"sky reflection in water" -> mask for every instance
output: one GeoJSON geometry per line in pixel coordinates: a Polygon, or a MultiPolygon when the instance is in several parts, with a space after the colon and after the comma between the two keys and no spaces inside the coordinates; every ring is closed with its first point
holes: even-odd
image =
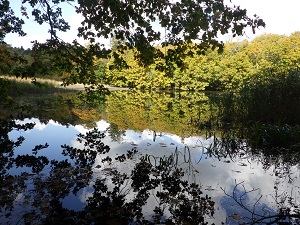
{"type": "MultiPolygon", "coordinates": [[[[136,132],[131,130],[127,130],[118,142],[112,140],[107,130],[110,124],[102,120],[97,123],[98,129],[107,133],[102,142],[111,147],[110,156],[120,155],[133,148],[137,148],[141,155],[147,155],[152,164],[159,163],[159,157],[174,155],[177,154],[178,160],[178,164],[183,168],[186,173],[186,178],[190,181],[195,181],[201,184],[202,191],[209,196],[215,201],[215,212],[214,217],[210,220],[217,223],[221,221],[225,222],[225,217],[229,223],[232,215],[241,213],[245,214],[230,197],[225,195],[224,190],[227,194],[232,195],[234,190],[237,195],[243,195],[246,191],[255,190],[244,195],[245,199],[243,203],[251,209],[256,203],[256,209],[258,213],[262,209],[271,211],[279,206],[281,201],[289,194],[296,200],[299,200],[300,186],[299,172],[296,166],[290,168],[290,178],[295,180],[292,181],[287,178],[273,175],[276,169],[273,165],[266,171],[261,163],[245,155],[241,157],[229,158],[220,158],[210,157],[207,153],[206,149],[213,141],[212,137],[206,139],[202,137],[196,137],[182,138],[176,135],[165,133],[156,133],[150,130],[145,130],[142,132],[136,132]],[[262,196],[257,205],[256,202],[262,194],[262,196]]],[[[80,125],[66,127],[52,120],[47,124],[43,124],[36,118],[18,122],[20,123],[35,122],[34,129],[24,132],[14,131],[9,134],[10,138],[14,140],[21,135],[25,137],[24,143],[16,150],[15,154],[31,154],[31,150],[35,145],[48,143],[49,147],[40,151],[39,155],[43,155],[51,159],[62,160],[64,156],[61,155],[61,145],[68,144],[73,147],[79,148],[83,145],[76,140],[78,133],[86,133],[88,129],[80,125]]],[[[64,201],[62,206],[76,210],[80,210],[85,206],[87,198],[93,194],[92,182],[89,186],[84,188],[78,192],[76,196],[71,193],[64,201]]],[[[100,176],[99,170],[105,169],[96,167],[100,162],[101,159],[97,156],[94,171],[94,177],[100,176]]],[[[8,171],[14,175],[26,171],[26,168],[15,168],[8,171]]],[[[129,172],[133,165],[124,165],[119,169],[123,172],[129,172]]],[[[150,201],[144,209],[150,208],[152,203],[150,201]]],[[[47,173],[47,167],[43,170],[47,173]]],[[[111,165],[116,167],[121,165],[111,165]]]]}

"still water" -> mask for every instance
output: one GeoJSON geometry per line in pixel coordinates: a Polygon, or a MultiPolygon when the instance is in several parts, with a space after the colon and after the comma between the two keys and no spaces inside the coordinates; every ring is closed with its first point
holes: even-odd
{"type": "MultiPolygon", "coordinates": [[[[182,205],[191,205],[190,211],[195,212],[203,217],[203,222],[219,224],[223,223],[228,224],[251,223],[255,221],[274,221],[275,215],[286,210],[297,213],[300,193],[299,165],[294,163],[288,164],[279,157],[276,159],[259,152],[254,153],[243,139],[229,144],[221,141],[220,132],[191,132],[194,128],[187,129],[188,124],[182,125],[183,121],[191,121],[191,116],[185,117],[183,111],[170,110],[171,105],[164,98],[165,106],[147,101],[147,108],[162,108],[159,114],[147,111],[137,111],[138,105],[130,106],[127,98],[121,95],[122,103],[110,98],[114,106],[108,104],[105,110],[106,118],[93,122],[93,126],[84,124],[64,125],[52,119],[43,122],[38,118],[27,118],[23,120],[15,120],[16,124],[34,123],[33,128],[27,130],[13,129],[8,134],[10,140],[16,143],[20,136],[24,138],[23,144],[15,147],[13,155],[15,166],[8,166],[2,172],[4,179],[2,183],[1,212],[0,217],[1,223],[14,224],[38,224],[49,219],[48,223],[59,223],[53,218],[61,216],[77,218],[68,222],[72,224],[85,224],[107,224],[124,224],[112,217],[129,217],[132,224],[141,224],[142,219],[153,224],[162,224],[167,221],[171,221],[175,224],[192,224],[193,217],[186,219],[178,214],[186,214],[182,205]],[[142,198],[140,214],[125,215],[113,212],[111,217],[91,215],[96,220],[84,218],[80,213],[103,209],[104,196],[109,198],[112,205],[117,205],[114,201],[117,196],[121,196],[122,202],[119,206],[133,210],[131,203],[138,205],[142,198]],[[180,179],[188,183],[199,185],[201,199],[193,198],[193,192],[183,188],[174,192],[169,186],[176,188],[180,179]],[[161,129],[159,115],[172,121],[168,126],[172,126],[175,117],[169,116],[176,111],[180,116],[175,118],[180,122],[176,129],[161,129]],[[159,170],[165,169],[171,173],[161,174],[153,169],[149,177],[145,178],[143,172],[148,165],[159,170]],[[128,149],[134,151],[134,156],[121,159],[115,159],[127,153],[128,149]],[[35,156],[32,164],[30,160],[17,156],[35,156]],[[125,107],[129,108],[125,116],[120,116],[125,107]],[[183,176],[173,175],[180,168],[183,176]],[[104,147],[99,151],[93,151],[97,145],[104,147]],[[156,193],[167,193],[168,197],[164,198],[156,193]],[[141,164],[140,171],[135,167],[142,161],[146,164],[141,164]],[[45,145],[44,147],[33,151],[37,145],[45,145]],[[127,114],[135,114],[134,119],[127,114]],[[105,146],[109,146],[109,151],[105,151],[105,146]],[[145,123],[145,118],[152,123],[145,123]],[[8,188],[16,188],[9,192],[8,188]],[[146,193],[145,198],[139,196],[146,193]],[[116,123],[123,118],[122,123],[116,123]],[[117,174],[127,174],[122,177],[117,174]],[[233,152],[231,148],[239,150],[233,152]],[[174,180],[167,180],[174,176],[174,180]],[[141,118],[146,113],[147,117],[141,118]],[[100,182],[105,181],[105,186],[100,182]],[[113,160],[107,160],[106,156],[113,160]],[[156,220],[158,213],[160,217],[156,220]]],[[[118,205],[103,212],[118,210],[118,205]]],[[[199,104],[192,107],[199,113],[199,104]]],[[[177,109],[173,98],[172,109],[177,109]]],[[[195,112],[190,112],[191,115],[200,115],[195,112]]],[[[184,107],[185,110],[194,111],[190,108],[184,107]]]]}

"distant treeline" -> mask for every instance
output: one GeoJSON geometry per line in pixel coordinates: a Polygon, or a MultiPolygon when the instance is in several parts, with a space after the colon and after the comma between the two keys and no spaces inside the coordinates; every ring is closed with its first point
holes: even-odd
{"type": "Polygon", "coordinates": [[[127,51],[123,53],[123,57],[129,66],[129,68],[120,70],[116,69],[106,69],[113,64],[113,58],[104,64],[102,60],[96,60],[96,73],[101,81],[114,86],[125,87],[130,87],[138,89],[166,89],[195,90],[223,91],[227,90],[234,91],[239,90],[243,87],[258,81],[264,82],[264,80],[269,78],[276,79],[288,74],[292,71],[298,73],[300,66],[300,32],[296,32],[289,36],[270,34],[266,34],[258,37],[250,42],[246,41],[230,43],[226,43],[223,53],[219,54],[217,50],[208,50],[205,54],[188,57],[183,60],[183,67],[180,68],[175,65],[173,71],[165,71],[157,70],[157,65],[163,62],[158,62],[146,68],[140,66],[134,58],[133,50],[127,51]]]}
{"type": "Polygon", "coordinates": [[[65,73],[63,68],[58,68],[56,60],[53,55],[50,54],[46,51],[38,51],[35,49],[31,49],[29,48],[25,49],[22,47],[13,47],[9,45],[0,45],[0,75],[4,75],[15,76],[25,78],[30,78],[34,77],[51,79],[56,80],[62,80],[66,74],[65,73]]]}
{"type": "MultiPolygon", "coordinates": [[[[250,42],[246,41],[229,43],[225,44],[224,50],[221,54],[216,50],[208,50],[204,54],[191,56],[184,58],[182,66],[178,67],[175,63],[172,67],[164,67],[169,69],[161,69],[165,63],[164,60],[158,60],[153,64],[147,67],[140,66],[138,62],[134,57],[134,50],[128,50],[121,53],[121,57],[125,60],[128,66],[121,69],[113,68],[114,58],[107,59],[95,58],[94,63],[94,73],[87,73],[92,78],[77,78],[76,74],[76,70],[66,70],[63,65],[58,67],[57,59],[53,60],[51,54],[41,52],[37,52],[30,49],[16,48],[9,46],[0,46],[1,57],[6,60],[1,60],[4,64],[0,66],[0,73],[27,77],[32,75],[36,77],[44,77],[52,79],[74,79],[70,83],[82,82],[81,80],[91,80],[95,83],[101,83],[119,87],[129,87],[139,89],[175,89],[195,91],[203,90],[210,91],[237,91],[246,86],[259,82],[265,82],[266,79],[279,79],[288,74],[295,72],[299,74],[300,62],[300,32],[296,32],[289,36],[270,34],[262,35],[250,42]],[[56,62],[55,66],[52,62],[56,62]]],[[[116,51],[114,46],[111,48],[116,51]]]]}

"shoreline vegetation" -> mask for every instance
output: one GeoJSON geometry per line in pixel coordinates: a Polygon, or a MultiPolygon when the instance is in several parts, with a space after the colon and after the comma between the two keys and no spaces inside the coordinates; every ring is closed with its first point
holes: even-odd
{"type": "MultiPolygon", "coordinates": [[[[45,87],[45,89],[50,89],[54,90],[59,89],[57,90],[76,91],[82,91],[86,89],[84,88],[89,86],[88,85],[80,84],[74,84],[66,86],[64,86],[62,81],[52,80],[54,79],[36,78],[22,78],[14,77],[10,76],[0,75],[0,79],[11,81],[19,84],[19,87],[24,84],[24,86],[25,86],[30,89],[29,85],[30,86],[37,86],[37,88],[45,87]]],[[[116,87],[108,85],[102,85],[110,91],[125,90],[131,90],[128,88],[120,87],[116,87]]]]}
{"type": "MultiPolygon", "coordinates": [[[[265,83],[274,80],[279,80],[291,73],[299,73],[300,67],[299,63],[300,53],[300,32],[295,32],[289,36],[272,34],[265,34],[258,37],[251,41],[229,42],[224,44],[224,48],[222,54],[216,50],[208,49],[205,53],[186,57],[186,58],[178,59],[182,65],[164,60],[159,60],[145,68],[138,63],[135,59],[136,50],[128,50],[120,53],[120,57],[125,61],[128,66],[127,68],[115,68],[114,65],[119,61],[112,56],[107,62],[100,59],[95,60],[95,79],[112,86],[125,87],[130,87],[142,90],[164,90],[201,91],[223,91],[238,92],[247,86],[250,87],[258,83],[265,83]]],[[[174,50],[171,46],[165,50],[170,51],[174,50]]]]}
{"type": "MultiPolygon", "coordinates": [[[[205,53],[178,59],[182,64],[181,68],[174,62],[163,60],[158,60],[146,67],[139,64],[135,57],[137,53],[136,49],[127,50],[122,52],[115,50],[109,58],[93,58],[92,66],[82,70],[75,64],[75,68],[71,69],[65,65],[55,64],[54,56],[46,52],[35,52],[36,50],[17,48],[9,46],[4,46],[7,50],[24,58],[25,62],[8,61],[6,64],[7,69],[2,71],[2,75],[7,75],[4,77],[28,77],[21,80],[48,83],[56,88],[68,90],[83,90],[93,84],[101,84],[110,91],[117,90],[128,90],[133,89],[137,90],[172,91],[206,91],[239,92],[246,88],[251,88],[256,85],[282,80],[293,74],[293,77],[299,76],[300,66],[299,62],[300,54],[300,32],[298,31],[288,36],[282,35],[268,34],[262,35],[251,41],[229,42],[224,44],[224,50],[221,54],[216,50],[208,49],[205,53]],[[118,60],[114,57],[114,53],[119,55],[127,66],[120,67],[116,67],[118,60]],[[38,53],[42,56],[37,59],[33,56],[38,53]],[[62,86],[63,80],[68,86],[62,86]],[[81,76],[80,73],[86,73],[81,76]]],[[[176,47],[168,47],[165,51],[172,51],[176,47]]],[[[189,45],[186,51],[194,46],[189,45]]]]}
{"type": "MultiPolygon", "coordinates": [[[[1,94],[9,100],[11,96],[27,94],[50,93],[70,91],[87,91],[79,94],[81,98],[92,104],[104,102],[105,96],[105,90],[100,86],[91,86],[91,84],[101,84],[110,91],[125,90],[147,91],[154,92],[170,92],[173,97],[178,93],[179,98],[183,98],[183,92],[217,92],[224,93],[226,98],[218,101],[224,101],[224,108],[228,113],[223,120],[227,122],[235,121],[233,115],[247,121],[275,124],[287,124],[293,126],[298,124],[300,119],[299,113],[300,109],[300,32],[296,32],[288,37],[281,35],[263,35],[250,42],[230,43],[225,44],[224,52],[220,55],[215,51],[210,51],[205,54],[186,59],[186,70],[175,69],[172,73],[172,77],[168,77],[166,73],[159,71],[154,67],[143,68],[135,63],[132,51],[124,52],[129,68],[115,69],[110,70],[109,66],[113,63],[113,58],[109,61],[103,61],[95,58],[93,73],[87,73],[85,77],[81,77],[74,70],[71,74],[60,73],[61,77],[53,70],[47,74],[41,71],[31,78],[18,78],[12,69],[4,76],[0,76],[0,87],[4,87],[1,94]],[[62,78],[69,85],[63,86],[62,78]],[[143,82],[144,85],[138,85],[142,78],[143,82]]],[[[166,107],[169,112],[177,99],[173,98],[166,107]]],[[[44,62],[38,66],[51,64],[51,58],[44,59],[38,58],[44,62]]],[[[36,74],[28,73],[31,77],[36,74]]]]}

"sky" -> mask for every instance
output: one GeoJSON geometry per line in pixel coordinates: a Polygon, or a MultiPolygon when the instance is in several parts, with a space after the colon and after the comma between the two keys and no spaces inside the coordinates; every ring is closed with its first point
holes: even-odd
{"type": "MultiPolygon", "coordinates": [[[[289,35],[296,31],[300,31],[300,15],[299,11],[300,7],[300,0],[240,0],[233,0],[231,1],[237,5],[239,5],[243,8],[247,9],[248,14],[251,15],[257,14],[261,18],[263,19],[266,24],[266,28],[258,31],[257,34],[260,35],[264,33],[280,34],[289,35]]],[[[253,36],[249,31],[249,36],[253,36]]]]}
{"type": "MultiPolygon", "coordinates": [[[[246,31],[246,36],[240,37],[236,39],[232,39],[230,35],[226,35],[221,39],[227,41],[234,40],[240,41],[244,39],[251,40],[255,38],[256,36],[267,33],[289,35],[296,31],[300,31],[300,15],[299,11],[300,7],[300,0],[231,0],[233,4],[242,6],[240,8],[246,8],[249,16],[256,14],[266,22],[266,28],[261,28],[253,35],[251,29],[246,31]]],[[[20,37],[15,34],[8,34],[5,41],[15,47],[20,47],[22,46],[26,49],[32,47],[31,41],[36,40],[43,42],[51,36],[48,32],[48,27],[41,26],[33,22],[33,17],[29,15],[29,19],[23,18],[25,21],[24,30],[28,35],[25,37],[20,37]]],[[[63,15],[72,27],[72,29],[66,33],[58,35],[66,42],[70,42],[76,38],[77,28],[82,20],[81,16],[76,14],[73,7],[66,3],[63,3],[63,15]]],[[[11,0],[10,3],[16,14],[21,17],[20,12],[21,0],[11,0]]],[[[109,40],[102,40],[103,44],[109,45],[109,40]]],[[[87,44],[87,42],[83,40],[78,40],[82,44],[87,44]]]]}

